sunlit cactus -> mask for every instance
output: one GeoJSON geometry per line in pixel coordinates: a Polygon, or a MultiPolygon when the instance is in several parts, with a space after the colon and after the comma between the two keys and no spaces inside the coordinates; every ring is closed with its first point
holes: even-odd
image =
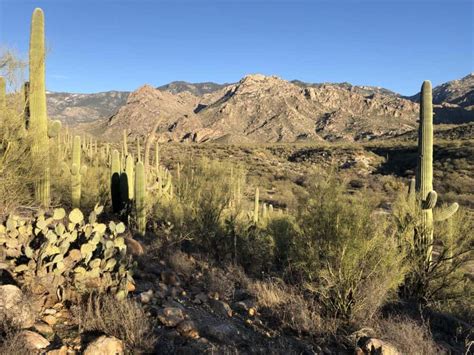
{"type": "Polygon", "coordinates": [[[44,206],[48,206],[50,201],[50,178],[49,155],[49,142],[48,138],[58,134],[61,126],[59,121],[48,122],[46,106],[45,75],[45,52],[44,29],[44,14],[41,9],[36,8],[33,13],[31,24],[30,44],[29,55],[29,89],[28,93],[29,115],[30,113],[28,126],[32,139],[32,148],[31,146],[32,159],[38,164],[39,172],[35,182],[35,196],[37,201],[44,206]]]}
{"type": "Polygon", "coordinates": [[[128,178],[128,196],[130,200],[134,200],[134,181],[135,177],[134,170],[134,161],[133,156],[130,154],[126,157],[125,172],[128,178]]]}
{"type": "MultiPolygon", "coordinates": [[[[418,155],[416,176],[415,183],[416,196],[419,201],[421,209],[421,224],[415,235],[417,247],[427,263],[431,263],[433,246],[433,209],[436,205],[438,195],[433,189],[433,117],[432,94],[432,87],[430,81],[425,81],[422,86],[421,92],[420,109],[420,121],[418,135],[418,155]]],[[[437,220],[442,220],[450,217],[458,210],[459,204],[455,203],[443,210],[436,209],[434,213],[437,220]]],[[[409,200],[413,201],[415,198],[413,195],[413,183],[410,184],[409,200]]]]}
{"type": "Polygon", "coordinates": [[[75,136],[73,141],[72,156],[72,163],[70,171],[71,173],[71,197],[72,205],[75,209],[80,207],[81,195],[82,173],[81,162],[81,140],[80,136],[75,136]]]}
{"type": "Polygon", "coordinates": [[[146,184],[144,167],[143,162],[139,161],[135,167],[135,204],[137,227],[138,233],[143,236],[145,234],[146,226],[146,210],[145,206],[146,192],[146,184]]]}
{"type": "Polygon", "coordinates": [[[254,208],[253,219],[255,223],[258,223],[259,219],[259,188],[257,187],[255,191],[254,206],[254,208]]]}

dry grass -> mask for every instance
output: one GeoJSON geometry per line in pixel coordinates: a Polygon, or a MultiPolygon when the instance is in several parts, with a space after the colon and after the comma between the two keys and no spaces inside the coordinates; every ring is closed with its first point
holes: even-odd
{"type": "Polygon", "coordinates": [[[440,349],[433,340],[427,324],[419,324],[413,320],[406,317],[396,316],[387,319],[383,319],[378,321],[375,327],[380,338],[392,344],[403,354],[429,355],[442,353],[440,349]]]}
{"type": "Polygon", "coordinates": [[[103,333],[110,336],[113,336],[124,341],[128,349],[134,353],[139,352],[151,352],[157,340],[153,332],[153,324],[139,304],[131,300],[117,301],[113,296],[91,296],[87,301],[77,306],[73,307],[73,312],[79,324],[80,333],[90,331],[103,333]]]}
{"type": "Polygon", "coordinates": [[[319,334],[324,331],[331,331],[331,329],[323,329],[323,327],[330,326],[330,324],[323,324],[319,315],[317,304],[313,301],[304,297],[294,289],[279,281],[255,281],[249,285],[249,290],[256,298],[258,307],[262,309],[268,310],[281,321],[283,326],[294,330],[301,333],[319,334]]]}
{"type": "Polygon", "coordinates": [[[20,335],[20,329],[10,322],[5,319],[0,319],[0,354],[5,355],[27,355],[31,353],[31,352],[26,346],[20,335]]]}

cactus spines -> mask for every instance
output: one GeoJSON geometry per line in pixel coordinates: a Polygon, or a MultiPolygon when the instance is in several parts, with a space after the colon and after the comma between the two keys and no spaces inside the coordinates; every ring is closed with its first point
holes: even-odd
{"type": "Polygon", "coordinates": [[[254,206],[254,208],[253,219],[255,223],[258,223],[259,219],[259,188],[257,187],[255,191],[254,206]]]}
{"type": "Polygon", "coordinates": [[[81,185],[82,181],[81,170],[81,140],[80,136],[75,136],[73,142],[72,156],[71,175],[71,199],[73,208],[77,208],[80,207],[81,193],[81,185]]]}
{"type": "Polygon", "coordinates": [[[111,163],[111,188],[112,208],[114,213],[119,213],[122,209],[121,191],[120,186],[121,186],[120,181],[121,168],[119,152],[115,148],[112,152],[111,163]]]}
{"type": "Polygon", "coordinates": [[[146,224],[146,212],[145,208],[146,188],[146,184],[144,166],[140,160],[135,167],[135,205],[136,213],[137,227],[139,234],[143,236],[145,234],[146,224]]]}

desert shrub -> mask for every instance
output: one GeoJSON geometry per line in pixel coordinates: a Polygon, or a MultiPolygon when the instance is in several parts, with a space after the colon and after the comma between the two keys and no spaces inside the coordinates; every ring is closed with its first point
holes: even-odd
{"type": "Polygon", "coordinates": [[[427,324],[421,324],[407,317],[399,316],[393,316],[389,318],[377,320],[374,327],[378,337],[392,344],[403,354],[413,354],[428,355],[441,353],[440,349],[433,340],[431,333],[427,324]]]}
{"type": "Polygon", "coordinates": [[[121,339],[132,353],[151,353],[155,344],[157,339],[153,333],[153,324],[141,306],[134,301],[129,299],[118,301],[113,297],[109,296],[102,296],[92,295],[85,301],[72,307],[73,314],[78,323],[81,332],[98,332],[121,339]]]}
{"type": "Polygon", "coordinates": [[[7,97],[6,109],[0,111],[0,216],[4,216],[9,212],[21,206],[31,206],[34,204],[31,190],[35,175],[38,170],[37,162],[32,162],[29,156],[29,147],[31,144],[31,138],[26,134],[24,116],[25,107],[18,80],[22,75],[25,63],[20,60],[11,52],[5,52],[0,55],[0,74],[6,78],[7,86],[13,90],[7,97]]]}
{"type": "Polygon", "coordinates": [[[249,291],[253,294],[256,299],[258,307],[280,321],[283,326],[294,330],[300,333],[308,333],[315,334],[321,332],[326,325],[323,325],[319,313],[318,304],[312,299],[306,297],[294,287],[287,285],[282,280],[272,279],[274,280],[255,281],[248,284],[249,291]]]}
{"type": "Polygon", "coordinates": [[[399,250],[395,239],[387,233],[387,223],[385,215],[373,213],[373,209],[366,200],[357,195],[351,196],[347,195],[343,186],[330,176],[326,181],[320,181],[310,187],[308,197],[301,201],[297,219],[300,231],[293,239],[288,256],[292,271],[299,276],[320,303],[325,315],[344,318],[372,317],[391,291],[395,290],[403,279],[402,254],[399,250]]]}

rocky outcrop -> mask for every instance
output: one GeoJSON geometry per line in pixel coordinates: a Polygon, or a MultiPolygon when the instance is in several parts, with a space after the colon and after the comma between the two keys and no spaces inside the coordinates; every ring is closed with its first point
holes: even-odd
{"type": "Polygon", "coordinates": [[[134,135],[146,135],[155,122],[159,122],[157,133],[160,141],[188,141],[199,142],[214,141],[224,143],[263,142],[284,142],[330,140],[356,140],[373,138],[385,134],[399,134],[415,128],[419,105],[394,95],[383,94],[378,91],[370,95],[350,87],[342,87],[334,85],[323,85],[315,87],[303,87],[273,76],[256,74],[247,76],[238,82],[200,96],[193,95],[188,91],[181,91],[177,94],[144,86],[131,94],[126,104],[105,125],[105,135],[109,138],[117,137],[120,130],[127,129],[134,135]]]}
{"type": "Polygon", "coordinates": [[[0,318],[9,320],[13,322],[21,328],[31,328],[34,324],[36,315],[33,310],[27,299],[16,285],[0,285],[0,318]]]}

